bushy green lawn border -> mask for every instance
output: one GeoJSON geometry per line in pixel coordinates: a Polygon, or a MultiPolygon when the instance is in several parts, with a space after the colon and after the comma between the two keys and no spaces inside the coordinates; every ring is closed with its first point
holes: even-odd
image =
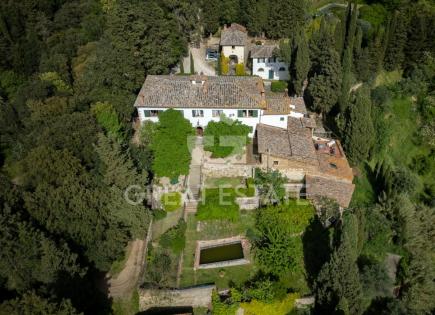
{"type": "Polygon", "coordinates": [[[284,92],[288,85],[287,81],[274,81],[272,82],[271,83],[271,91],[274,92],[284,92]]]}
{"type": "Polygon", "coordinates": [[[170,193],[166,193],[161,196],[161,202],[162,206],[165,211],[170,212],[174,211],[178,209],[182,206],[182,201],[181,194],[178,192],[168,192],[170,193]]]}

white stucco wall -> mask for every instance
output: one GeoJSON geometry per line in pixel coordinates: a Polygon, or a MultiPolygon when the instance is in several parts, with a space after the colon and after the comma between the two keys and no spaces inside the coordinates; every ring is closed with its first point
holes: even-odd
{"type": "Polygon", "coordinates": [[[228,57],[231,55],[236,55],[238,58],[238,63],[244,63],[244,46],[234,46],[234,50],[232,47],[233,46],[222,46],[222,51],[225,56],[228,57]]]}
{"type": "Polygon", "coordinates": [[[272,126],[283,128],[287,129],[287,116],[285,115],[263,115],[260,120],[262,122],[261,123],[272,126]]]}
{"type": "MultiPolygon", "coordinates": [[[[280,128],[287,128],[288,115],[264,115],[262,110],[258,110],[258,117],[238,117],[238,109],[222,109],[224,115],[229,118],[240,121],[244,124],[252,127],[252,131],[250,134],[251,137],[255,131],[257,123],[261,123],[280,128]]],[[[183,112],[183,116],[190,121],[193,127],[201,127],[205,128],[210,121],[219,121],[221,117],[213,117],[213,109],[209,108],[184,108],[175,109],[183,112]],[[192,110],[203,110],[204,116],[202,117],[193,117],[193,113],[192,110]]],[[[138,108],[138,115],[141,122],[148,120],[155,122],[158,122],[158,117],[145,117],[144,110],[166,110],[169,108],[138,108]]],[[[302,113],[291,112],[290,116],[298,118],[304,117],[302,113]]]]}
{"type": "MultiPolygon", "coordinates": [[[[205,128],[210,121],[219,121],[221,117],[213,117],[213,110],[217,109],[205,108],[177,108],[176,110],[182,111],[184,117],[190,121],[193,127],[201,127],[205,128]],[[203,110],[203,117],[193,117],[193,110],[203,110]]],[[[238,109],[222,109],[224,115],[229,118],[240,121],[244,124],[252,127],[252,131],[250,135],[251,137],[255,130],[256,126],[260,121],[261,114],[261,110],[258,110],[258,117],[237,117],[238,113],[238,109]]],[[[148,120],[155,122],[158,122],[158,117],[145,117],[144,112],[146,110],[167,110],[167,108],[138,108],[138,115],[141,122],[148,120]]]]}
{"type": "Polygon", "coordinates": [[[269,70],[273,70],[274,71],[274,75],[273,80],[288,80],[289,78],[288,66],[286,63],[282,62],[269,62],[269,58],[265,58],[265,62],[258,62],[259,58],[253,58],[252,67],[252,73],[253,75],[257,75],[264,79],[268,80],[269,78],[269,70]],[[279,67],[283,67],[287,70],[283,71],[279,71],[279,67]],[[260,68],[265,70],[263,71],[259,71],[260,68]]]}

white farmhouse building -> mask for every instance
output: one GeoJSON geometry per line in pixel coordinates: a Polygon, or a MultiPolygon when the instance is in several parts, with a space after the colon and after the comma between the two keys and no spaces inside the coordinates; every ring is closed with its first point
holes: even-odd
{"type": "Polygon", "coordinates": [[[224,27],[221,34],[220,44],[221,48],[221,52],[227,57],[229,57],[231,62],[236,64],[245,62],[245,47],[247,39],[247,32],[246,28],[238,24],[234,23],[229,27],[224,27]]]}
{"type": "Polygon", "coordinates": [[[138,95],[134,105],[137,109],[140,122],[147,120],[157,122],[159,113],[170,108],[181,111],[184,117],[194,126],[200,134],[210,121],[219,121],[222,115],[241,122],[246,125],[252,127],[251,137],[254,133],[259,123],[282,128],[287,128],[288,117],[303,118],[306,114],[304,102],[298,99],[291,98],[283,94],[266,95],[262,78],[247,76],[203,76],[199,75],[187,76],[163,75],[148,75],[138,95]]]}
{"type": "Polygon", "coordinates": [[[266,80],[288,80],[289,76],[288,65],[277,58],[275,52],[278,46],[272,45],[258,45],[251,48],[250,56],[252,59],[252,74],[257,75],[266,80]]]}

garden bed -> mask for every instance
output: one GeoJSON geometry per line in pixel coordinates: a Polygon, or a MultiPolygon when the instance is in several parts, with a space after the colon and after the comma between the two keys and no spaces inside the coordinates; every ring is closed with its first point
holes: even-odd
{"type": "MultiPolygon", "coordinates": [[[[235,235],[245,235],[248,228],[254,227],[254,212],[241,212],[239,221],[231,222],[225,220],[201,221],[200,229],[197,229],[199,220],[193,215],[189,215],[187,221],[186,240],[186,244],[183,257],[183,266],[180,284],[183,287],[211,283],[215,283],[219,289],[228,288],[231,281],[240,284],[248,280],[251,275],[254,271],[256,267],[252,263],[236,266],[223,267],[211,269],[202,269],[194,270],[195,259],[195,255],[197,247],[197,241],[203,241],[220,239],[233,237],[235,235]]],[[[244,257],[251,261],[249,252],[244,257]]]]}

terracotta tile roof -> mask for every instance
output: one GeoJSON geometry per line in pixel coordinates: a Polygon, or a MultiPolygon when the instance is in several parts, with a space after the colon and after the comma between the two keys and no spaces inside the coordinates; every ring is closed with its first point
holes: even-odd
{"type": "Polygon", "coordinates": [[[268,153],[275,156],[292,160],[302,161],[311,165],[317,165],[318,163],[313,143],[311,137],[311,132],[309,129],[302,126],[300,119],[288,117],[289,122],[289,127],[287,130],[262,124],[257,124],[258,150],[259,153],[264,154],[268,153]]]}
{"type": "Polygon", "coordinates": [[[238,24],[234,23],[231,26],[223,30],[222,30],[221,34],[220,45],[223,46],[244,46],[247,40],[247,33],[246,28],[238,24]]]}
{"type": "Polygon", "coordinates": [[[355,186],[355,185],[350,182],[343,181],[337,180],[334,178],[330,178],[319,176],[306,175],[305,181],[307,198],[312,199],[321,196],[327,197],[336,200],[340,206],[344,207],[348,207],[350,203],[355,186]]]}
{"type": "Polygon", "coordinates": [[[264,109],[266,105],[263,82],[260,78],[256,77],[243,76],[239,77],[235,76],[201,76],[149,75],[146,79],[135,102],[135,107],[152,107],[175,108],[247,108],[264,109]]]}
{"type": "Polygon", "coordinates": [[[333,140],[334,144],[330,147],[325,144],[329,141],[315,141],[316,152],[319,163],[319,168],[321,173],[343,179],[352,182],[353,178],[353,173],[351,168],[344,154],[344,151],[339,141],[337,140],[333,140]],[[325,146],[326,150],[322,150],[321,148],[318,148],[318,144],[323,142],[325,146]]]}
{"type": "Polygon", "coordinates": [[[277,47],[276,45],[255,45],[257,46],[253,46],[251,50],[251,58],[269,58],[274,56],[274,52],[277,47]]]}
{"type": "Polygon", "coordinates": [[[295,106],[294,111],[305,114],[307,113],[306,106],[303,97],[291,97],[291,105],[295,106]]]}
{"type": "Polygon", "coordinates": [[[266,94],[266,102],[267,106],[265,112],[264,110],[264,115],[288,115],[290,112],[290,98],[286,97],[281,94],[271,96],[271,95],[266,94]]]}

